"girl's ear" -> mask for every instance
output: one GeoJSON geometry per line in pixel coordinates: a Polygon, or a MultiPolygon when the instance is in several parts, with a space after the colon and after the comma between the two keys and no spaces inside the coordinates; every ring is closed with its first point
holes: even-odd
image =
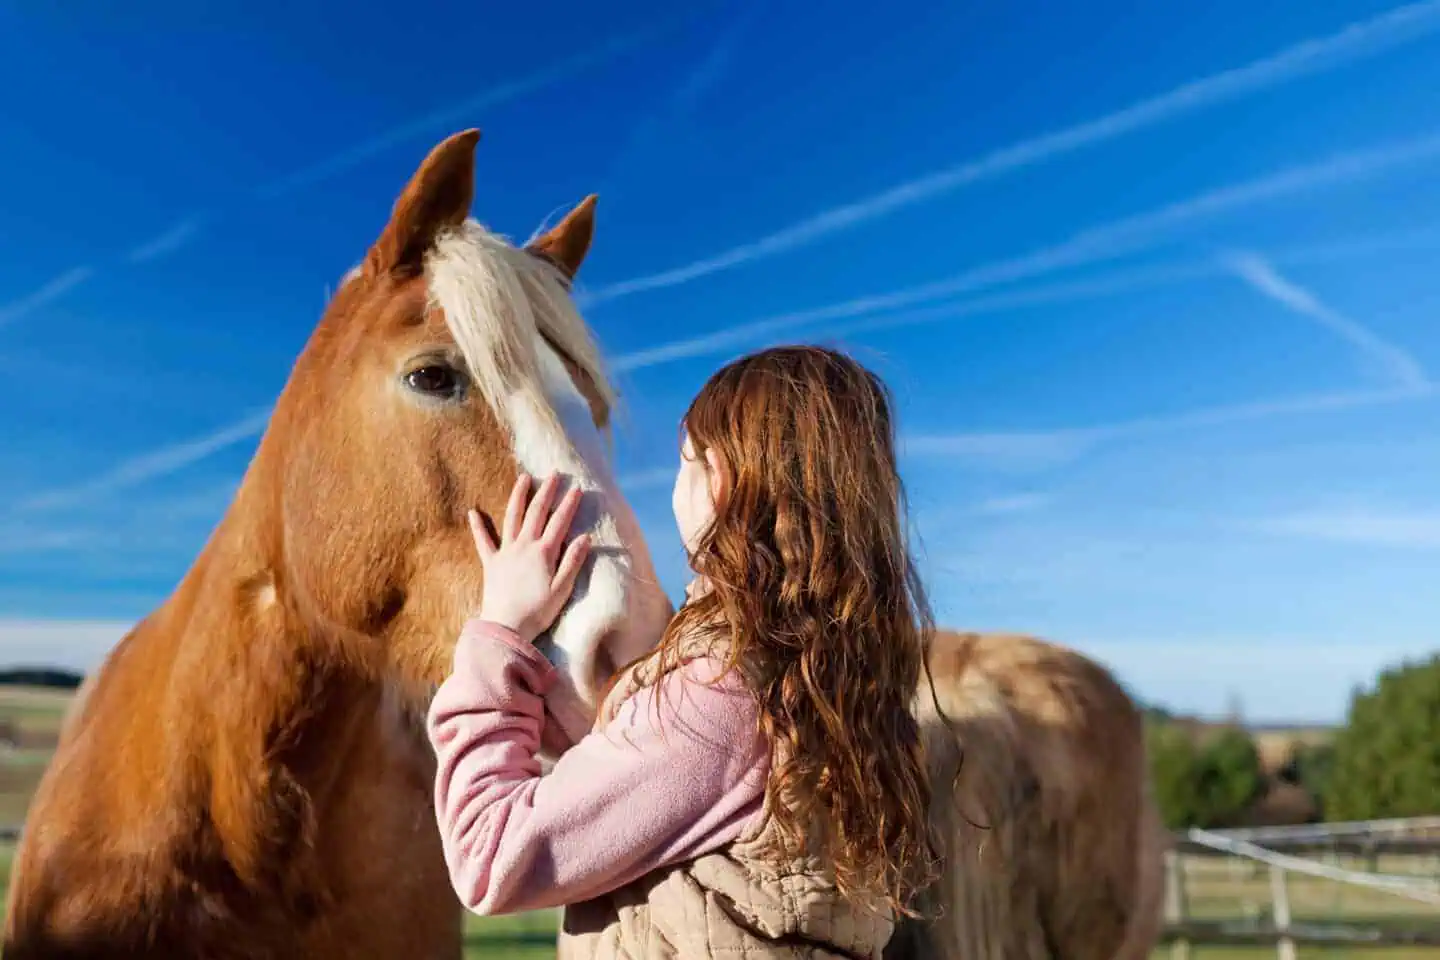
{"type": "Polygon", "coordinates": [[[716,450],[713,446],[705,450],[704,456],[707,468],[707,474],[712,502],[717,507],[722,504],[729,491],[729,477],[716,450]]]}

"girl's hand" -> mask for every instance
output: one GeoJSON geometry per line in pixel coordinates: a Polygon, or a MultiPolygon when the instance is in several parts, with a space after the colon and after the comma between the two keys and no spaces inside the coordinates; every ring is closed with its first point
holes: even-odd
{"type": "Polygon", "coordinates": [[[526,508],[532,478],[522,472],[515,483],[507,508],[499,547],[495,544],[478,513],[472,510],[467,514],[484,572],[483,597],[479,617],[513,629],[524,641],[530,642],[551,626],[571,594],[590,547],[589,535],[578,536],[561,549],[583,494],[578,484],[568,491],[551,516],[551,503],[558,485],[558,476],[548,476],[526,508]]]}

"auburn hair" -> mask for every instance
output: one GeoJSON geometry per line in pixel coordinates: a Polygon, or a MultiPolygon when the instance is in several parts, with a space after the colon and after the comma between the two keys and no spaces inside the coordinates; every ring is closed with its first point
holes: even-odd
{"type": "Polygon", "coordinates": [[[714,450],[726,475],[726,492],[692,553],[691,566],[708,586],[677,612],[654,655],[660,673],[679,665],[682,647],[708,639],[756,697],[772,763],[765,800],[776,854],[787,857],[817,854],[830,865],[840,894],[883,901],[900,914],[913,916],[913,896],[937,875],[936,847],[926,822],[932,793],[913,706],[934,628],[928,602],[909,551],[904,490],[897,468],[891,396],[881,379],[845,354],[809,345],[768,349],[732,362],[711,376],[689,407],[681,424],[698,458],[714,450]]]}

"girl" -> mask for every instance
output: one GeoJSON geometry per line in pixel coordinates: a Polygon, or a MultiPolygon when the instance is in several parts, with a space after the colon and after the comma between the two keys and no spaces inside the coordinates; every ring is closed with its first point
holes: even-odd
{"type": "Polygon", "coordinates": [[[435,697],[427,725],[438,757],[436,808],[453,885],[467,908],[480,914],[497,914],[566,904],[559,946],[561,957],[878,957],[915,892],[934,877],[934,853],[925,822],[930,793],[912,707],[931,630],[928,610],[907,549],[888,393],[879,379],[847,356],[820,348],[792,347],[761,352],[725,366],[708,381],[685,415],[673,508],[694,575],[686,601],[654,652],[620,672],[593,730],[543,775],[536,757],[553,669],[530,644],[565,604],[588,547],[583,536],[561,549],[579,498],[572,490],[550,516],[556,483],[549,478],[528,505],[529,480],[517,480],[497,546],[472,511],[471,521],[485,574],[483,606],[459,638],[453,672],[435,697]]]}

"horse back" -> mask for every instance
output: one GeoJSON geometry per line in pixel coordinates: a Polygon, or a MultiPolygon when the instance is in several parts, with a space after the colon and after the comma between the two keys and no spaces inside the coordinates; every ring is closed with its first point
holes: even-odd
{"type": "Polygon", "coordinates": [[[901,925],[886,960],[923,956],[953,960],[1131,960],[1147,956],[1159,932],[1159,886],[1164,837],[1150,794],[1141,715],[1128,694],[1103,667],[1074,651],[1029,636],[946,632],[936,636],[928,661],[935,689],[923,691],[917,706],[933,783],[932,827],[947,845],[943,875],[921,900],[929,920],[901,925]]]}

